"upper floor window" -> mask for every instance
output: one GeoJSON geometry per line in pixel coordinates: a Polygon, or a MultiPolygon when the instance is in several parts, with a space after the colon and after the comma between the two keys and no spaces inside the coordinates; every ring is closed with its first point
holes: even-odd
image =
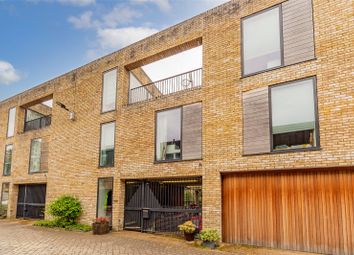
{"type": "Polygon", "coordinates": [[[280,7],[278,6],[245,18],[242,21],[242,40],[243,58],[243,75],[246,75],[277,67],[282,65],[281,40],[280,7]]]}
{"type": "Polygon", "coordinates": [[[23,107],[25,111],[24,132],[41,129],[50,126],[51,124],[52,115],[53,99],[43,99],[44,101],[37,102],[37,101],[29,105],[27,105],[23,107]]]}
{"type": "Polygon", "coordinates": [[[100,153],[99,166],[102,167],[109,167],[114,166],[114,159],[115,139],[115,122],[111,122],[111,123],[102,124],[101,127],[101,136],[100,149],[100,153]]]}
{"type": "Polygon", "coordinates": [[[117,75],[117,71],[115,68],[114,70],[108,71],[103,74],[103,78],[102,99],[102,107],[101,111],[104,112],[115,110],[116,106],[116,91],[117,75]]]}
{"type": "Polygon", "coordinates": [[[34,139],[31,141],[30,156],[30,161],[29,172],[32,173],[40,172],[41,170],[41,155],[42,139],[40,138],[36,138],[38,139],[34,139]]]}
{"type": "Polygon", "coordinates": [[[11,170],[12,158],[13,146],[12,144],[10,145],[6,145],[5,150],[4,166],[3,170],[3,174],[4,176],[8,176],[11,175],[11,170]]]}
{"type": "Polygon", "coordinates": [[[271,87],[271,116],[273,143],[272,141],[273,150],[281,150],[318,147],[318,135],[316,111],[315,88],[313,77],[308,79],[302,80],[283,85],[271,87]]]}
{"type": "Polygon", "coordinates": [[[11,137],[14,136],[15,128],[16,111],[16,107],[14,107],[9,110],[8,119],[8,120],[7,137],[11,137]]]}
{"type": "Polygon", "coordinates": [[[157,114],[156,145],[156,161],[176,160],[181,159],[181,108],[174,109],[158,112],[157,114]]]}

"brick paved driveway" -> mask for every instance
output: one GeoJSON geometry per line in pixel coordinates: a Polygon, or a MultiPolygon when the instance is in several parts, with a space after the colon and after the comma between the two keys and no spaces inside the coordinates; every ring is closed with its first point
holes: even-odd
{"type": "Polygon", "coordinates": [[[212,251],[205,249],[197,248],[187,244],[182,240],[173,238],[135,232],[129,232],[125,231],[112,233],[102,236],[94,236],[90,233],[73,232],[60,230],[48,229],[37,227],[33,227],[29,222],[0,220],[0,255],[14,254],[39,255],[43,254],[48,255],[56,254],[61,255],[66,255],[70,254],[74,255],[95,254],[99,255],[103,254],[136,255],[195,255],[209,254],[211,255],[252,254],[287,255],[300,254],[288,251],[274,250],[258,248],[254,249],[246,248],[242,248],[233,251],[233,253],[218,251],[212,251]]]}

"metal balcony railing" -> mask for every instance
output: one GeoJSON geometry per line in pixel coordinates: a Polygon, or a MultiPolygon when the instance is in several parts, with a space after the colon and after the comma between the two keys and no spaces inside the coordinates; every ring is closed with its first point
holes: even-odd
{"type": "Polygon", "coordinates": [[[45,127],[51,125],[51,115],[49,115],[40,118],[25,122],[24,129],[25,132],[33,130],[37,130],[45,127]]]}
{"type": "Polygon", "coordinates": [[[178,92],[186,90],[191,90],[202,86],[202,67],[185,73],[180,74],[161,80],[154,82],[138,87],[131,89],[129,93],[129,104],[131,104],[146,101],[168,95],[178,92]]]}

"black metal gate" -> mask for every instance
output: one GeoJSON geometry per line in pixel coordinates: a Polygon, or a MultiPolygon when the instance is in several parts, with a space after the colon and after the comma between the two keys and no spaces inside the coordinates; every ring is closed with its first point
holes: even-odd
{"type": "Polygon", "coordinates": [[[126,181],[124,220],[124,228],[128,230],[135,230],[147,232],[178,233],[178,225],[182,224],[186,221],[191,220],[196,224],[198,229],[202,229],[202,182],[201,178],[194,178],[192,179],[175,179],[153,180],[140,180],[126,181]]]}
{"type": "Polygon", "coordinates": [[[18,198],[16,218],[36,218],[43,219],[44,217],[45,202],[46,194],[46,184],[27,184],[23,185],[19,185],[18,198]]]}

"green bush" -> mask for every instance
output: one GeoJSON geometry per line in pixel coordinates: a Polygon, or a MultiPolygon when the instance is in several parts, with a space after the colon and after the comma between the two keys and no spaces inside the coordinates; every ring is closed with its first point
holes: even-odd
{"type": "Polygon", "coordinates": [[[71,231],[77,230],[85,232],[91,231],[92,229],[93,228],[89,225],[85,224],[75,224],[73,225],[69,225],[64,228],[67,230],[73,230],[71,231]]]}
{"type": "Polygon", "coordinates": [[[204,242],[216,242],[220,240],[220,237],[217,231],[218,230],[210,229],[203,229],[199,235],[200,239],[204,242]]]}
{"type": "Polygon", "coordinates": [[[60,197],[49,205],[49,214],[50,214],[55,217],[55,221],[57,221],[57,224],[62,226],[63,227],[76,224],[78,220],[82,213],[82,209],[81,204],[79,200],[75,198],[70,196],[65,195],[60,197]]]}
{"type": "Polygon", "coordinates": [[[35,226],[46,227],[50,228],[57,227],[56,221],[52,220],[39,220],[41,221],[37,221],[32,224],[35,226]]]}

